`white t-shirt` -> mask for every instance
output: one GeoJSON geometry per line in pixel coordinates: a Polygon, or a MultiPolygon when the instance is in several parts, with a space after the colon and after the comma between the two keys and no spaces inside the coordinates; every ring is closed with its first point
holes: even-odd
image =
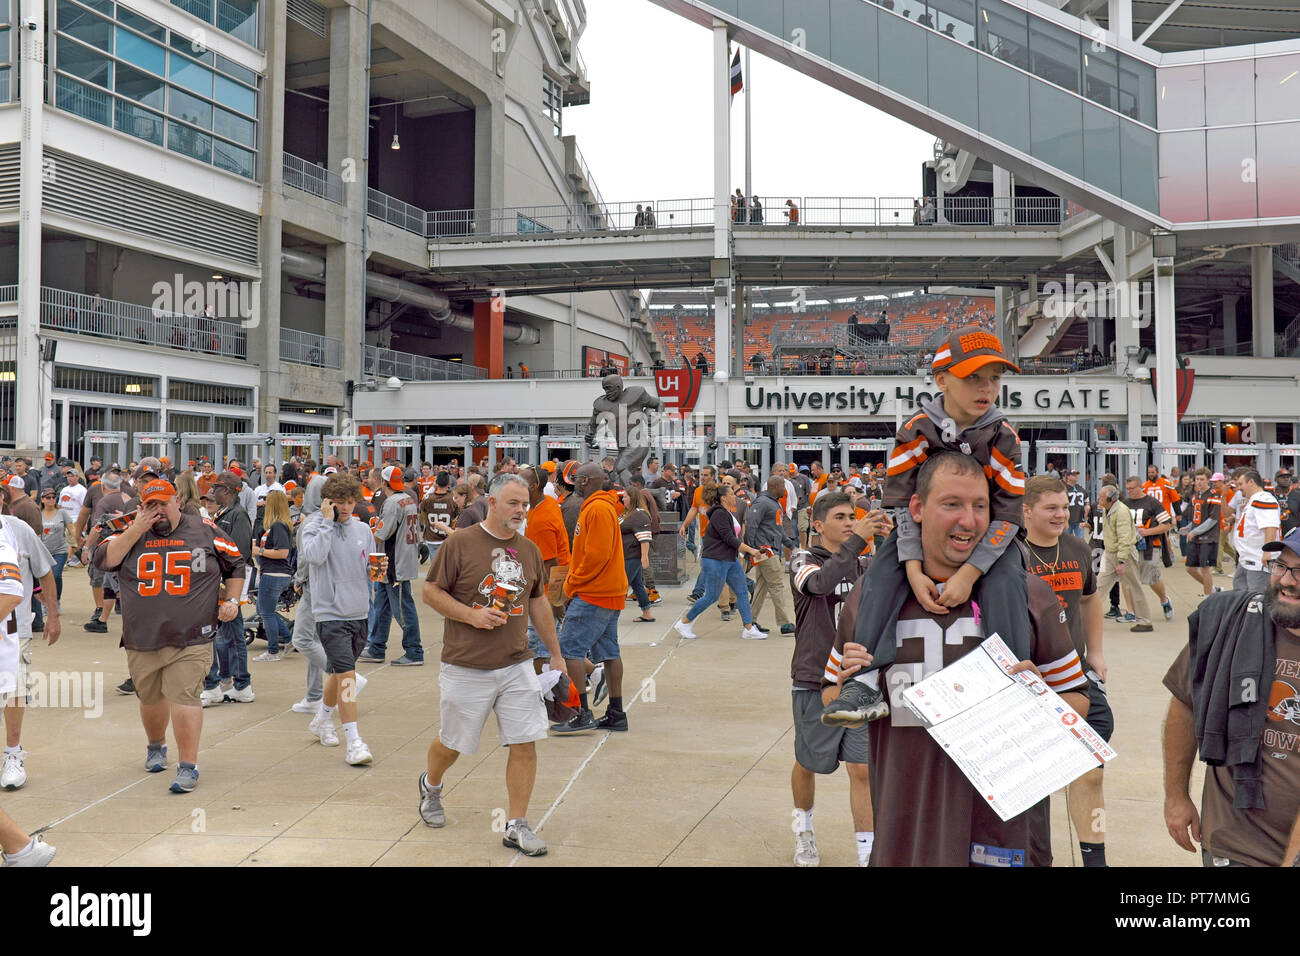
{"type": "MultiPolygon", "coordinates": [[[[19,664],[20,644],[18,632],[8,634],[8,629],[0,621],[0,698],[13,693],[16,687],[19,664]]],[[[13,543],[0,533],[0,594],[23,597],[23,590],[17,555],[13,543]]],[[[30,633],[30,609],[28,629],[30,633]]]]}
{"type": "Polygon", "coordinates": [[[31,599],[35,582],[53,569],[53,563],[48,550],[40,538],[25,521],[10,515],[2,515],[0,519],[0,540],[16,551],[16,564],[20,573],[24,600],[15,611],[18,629],[17,636],[23,638],[32,636],[33,613],[31,599]]]}
{"type": "Polygon", "coordinates": [[[1234,527],[1234,546],[1240,564],[1248,570],[1262,570],[1263,548],[1265,541],[1265,530],[1269,528],[1280,529],[1280,506],[1274,495],[1264,490],[1251,496],[1245,507],[1241,509],[1234,527]]]}
{"type": "Polygon", "coordinates": [[[80,483],[74,486],[70,484],[61,489],[59,493],[58,504],[59,508],[67,512],[74,525],[82,508],[87,491],[86,486],[80,483]]]}

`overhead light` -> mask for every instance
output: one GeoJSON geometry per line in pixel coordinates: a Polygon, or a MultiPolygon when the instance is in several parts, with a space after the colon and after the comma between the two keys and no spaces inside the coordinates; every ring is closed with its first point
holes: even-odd
{"type": "Polygon", "coordinates": [[[1085,67],[1089,67],[1089,59],[1087,54],[1086,53],[1082,56],[1084,56],[1084,63],[1085,67]]]}
{"type": "Polygon", "coordinates": [[[400,146],[399,137],[397,133],[395,133],[392,140],[391,147],[392,150],[400,150],[400,146]]]}
{"type": "Polygon", "coordinates": [[[987,24],[989,21],[988,13],[987,9],[982,9],[981,13],[982,12],[984,20],[987,24]]]}
{"type": "Polygon", "coordinates": [[[797,430],[808,430],[809,426],[807,423],[801,423],[797,425],[797,430]]]}
{"type": "Polygon", "coordinates": [[[224,279],[223,274],[216,273],[211,276],[212,280],[217,280],[219,281],[224,279]]]}
{"type": "Polygon", "coordinates": [[[125,393],[132,394],[139,394],[141,391],[141,385],[138,383],[128,383],[124,389],[125,393]]]}
{"type": "Polygon", "coordinates": [[[1279,84],[1280,85],[1284,84],[1292,78],[1296,76],[1299,71],[1293,71],[1282,79],[1279,84]]]}
{"type": "Polygon", "coordinates": [[[2,371],[0,374],[0,382],[11,382],[16,381],[16,372],[12,371],[2,371]]]}

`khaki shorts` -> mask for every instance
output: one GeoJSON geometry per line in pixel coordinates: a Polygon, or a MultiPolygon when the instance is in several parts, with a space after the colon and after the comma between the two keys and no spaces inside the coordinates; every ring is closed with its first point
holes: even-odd
{"type": "Polygon", "coordinates": [[[1163,564],[1159,556],[1151,559],[1139,559],[1139,578],[1142,585],[1147,586],[1160,582],[1162,578],[1163,564]]]}
{"type": "Polygon", "coordinates": [[[128,669],[141,704],[155,704],[165,700],[181,705],[201,706],[200,695],[204,687],[204,679],[212,666],[213,650],[211,642],[181,648],[165,647],[155,651],[139,651],[127,650],[128,669]]]}
{"type": "Polygon", "coordinates": [[[495,712],[502,746],[526,743],[547,738],[548,724],[542,692],[531,659],[499,669],[481,670],[445,663],[441,664],[439,676],[441,725],[438,736],[443,745],[458,753],[474,755],[489,714],[495,712]]]}
{"type": "Polygon", "coordinates": [[[19,706],[27,706],[31,704],[31,672],[32,662],[31,649],[33,639],[30,635],[19,639],[20,651],[19,668],[13,692],[9,694],[0,694],[0,709],[13,703],[19,706]]]}

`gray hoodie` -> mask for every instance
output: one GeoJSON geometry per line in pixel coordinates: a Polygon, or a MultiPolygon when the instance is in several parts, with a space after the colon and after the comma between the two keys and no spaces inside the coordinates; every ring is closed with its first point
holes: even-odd
{"type": "Polygon", "coordinates": [[[328,521],[318,512],[302,524],[299,564],[309,564],[311,608],[316,621],[343,621],[362,620],[368,617],[371,591],[368,568],[368,555],[373,549],[373,539],[368,526],[354,517],[346,522],[328,521]]]}
{"type": "Polygon", "coordinates": [[[409,582],[419,577],[419,519],[415,499],[408,491],[391,493],[384,501],[379,525],[373,535],[390,560],[389,582],[409,582]]]}

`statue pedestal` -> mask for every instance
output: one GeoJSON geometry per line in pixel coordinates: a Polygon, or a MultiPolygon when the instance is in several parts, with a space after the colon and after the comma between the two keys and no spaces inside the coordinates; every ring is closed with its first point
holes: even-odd
{"type": "Polygon", "coordinates": [[[660,519],[661,531],[652,539],[650,553],[651,567],[657,585],[683,585],[689,580],[689,575],[681,568],[680,557],[685,553],[684,544],[678,534],[680,527],[680,521],[670,519],[662,513],[660,519]]]}

